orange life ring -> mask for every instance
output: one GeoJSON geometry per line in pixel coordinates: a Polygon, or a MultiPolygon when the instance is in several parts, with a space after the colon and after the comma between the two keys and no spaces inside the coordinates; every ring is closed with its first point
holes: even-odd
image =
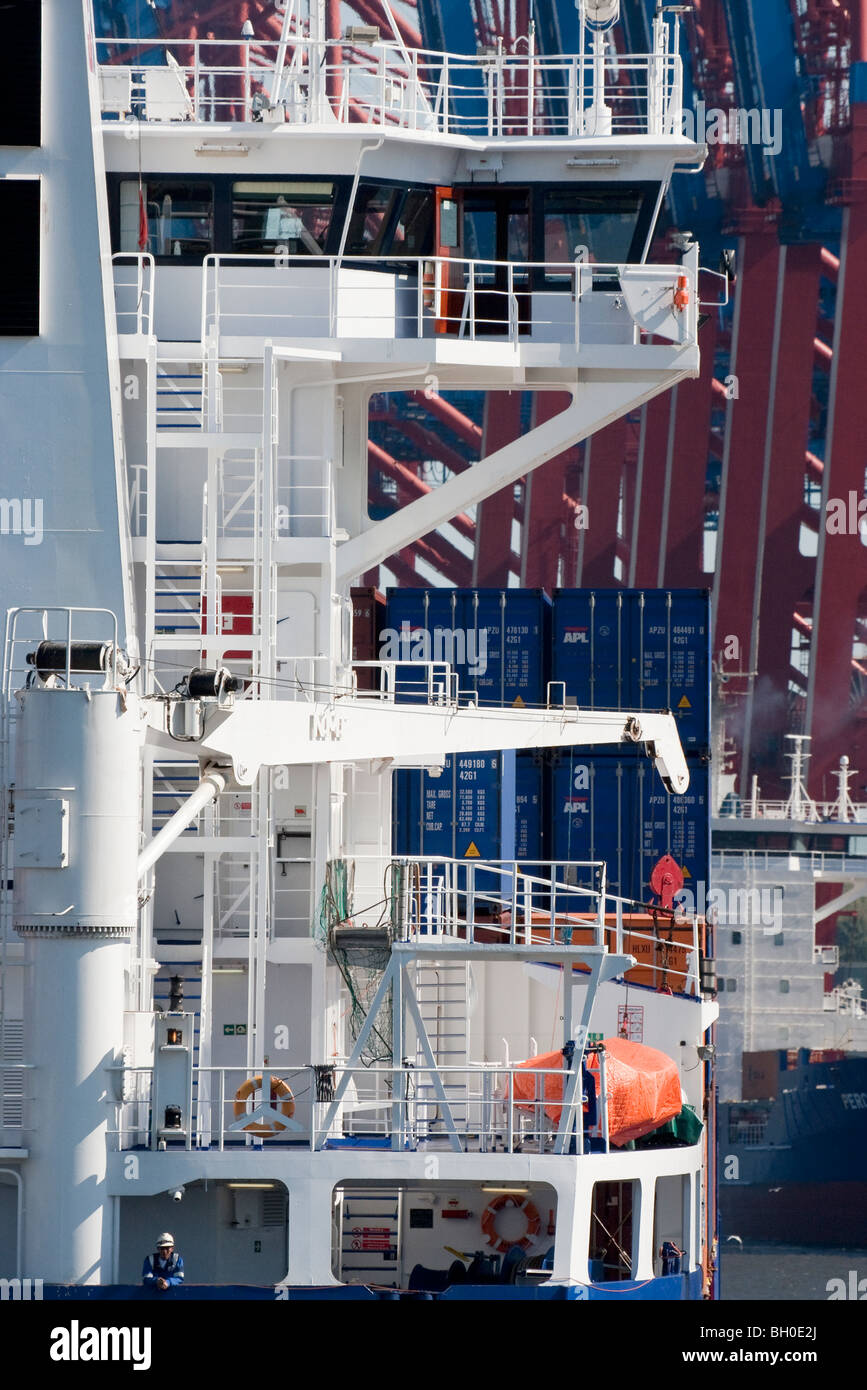
{"type": "MultiPolygon", "coordinates": [[[[279,1108],[281,1113],[290,1119],[294,1115],[295,1109],[294,1099],[290,1088],[283,1079],[272,1076],[270,1089],[271,1095],[271,1102],[280,1101],[279,1108]]],[[[243,1083],[236,1093],[233,1110],[235,1118],[240,1118],[246,1111],[246,1100],[261,1088],[263,1079],[260,1074],[243,1083]]],[[[273,1125],[253,1122],[243,1127],[245,1131],[267,1137],[287,1128],[276,1120],[273,1125]]]]}
{"type": "Polygon", "coordinates": [[[489,1245],[495,1251],[502,1252],[516,1246],[526,1249],[531,1245],[540,1228],[540,1219],[538,1211],[529,1198],[520,1199],[516,1196],[505,1194],[490,1201],[482,1216],[481,1225],[489,1245]],[[516,1208],[523,1212],[527,1224],[523,1237],[510,1240],[500,1236],[496,1229],[496,1219],[500,1212],[508,1208],[516,1208]]]}

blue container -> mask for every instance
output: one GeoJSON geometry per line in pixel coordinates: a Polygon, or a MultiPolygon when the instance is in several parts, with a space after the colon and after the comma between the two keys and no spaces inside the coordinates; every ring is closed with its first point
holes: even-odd
{"type": "MultiPolygon", "coordinates": [[[[551,842],[553,859],[571,861],[606,861],[608,891],[644,904],[653,901],[649,878],[658,860],[669,853],[684,871],[684,885],[699,902],[701,884],[708,885],[710,861],[710,767],[707,760],[689,757],[690,787],[684,796],[669,796],[651,760],[638,751],[621,754],[589,754],[579,749],[565,751],[552,769],[551,842]]],[[[592,885],[592,874],[575,874],[575,881],[592,885]]]]}
{"type": "Polygon", "coordinates": [[[545,795],[545,767],[541,758],[534,754],[519,752],[516,756],[515,797],[515,856],[517,860],[537,863],[544,858],[545,795]]]}
{"type": "Polygon", "coordinates": [[[671,710],[677,719],[682,744],[686,753],[703,753],[710,747],[710,596],[703,590],[563,590],[555,592],[553,615],[552,681],[564,683],[567,696],[575,699],[579,706],[598,709],[671,710]]]}
{"type": "MultiPolygon", "coordinates": [[[[448,589],[388,589],[386,622],[380,638],[380,659],[447,662],[455,668],[461,693],[477,695],[479,704],[493,706],[540,706],[546,703],[549,658],[551,602],[542,590],[448,589]]],[[[424,698],[423,674],[406,667],[397,669],[398,693],[402,700],[424,698]]]]}
{"type": "Polygon", "coordinates": [[[491,752],[448,757],[440,778],[415,770],[398,770],[393,777],[393,852],[398,855],[501,860],[516,859],[537,865],[544,857],[543,843],[546,819],[545,790],[545,768],[539,756],[531,753],[491,752]]]}
{"type": "Polygon", "coordinates": [[[498,751],[448,756],[439,778],[425,771],[401,770],[395,773],[393,804],[393,851],[400,855],[468,859],[514,859],[515,853],[515,753],[498,751]]]}

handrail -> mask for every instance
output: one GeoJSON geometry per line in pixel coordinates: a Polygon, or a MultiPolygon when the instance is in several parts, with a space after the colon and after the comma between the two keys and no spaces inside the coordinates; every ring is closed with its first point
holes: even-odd
{"type": "Polygon", "coordinates": [[[153,255],[148,252],[138,251],[134,252],[116,252],[112,254],[112,263],[115,268],[114,280],[116,313],[119,331],[124,331],[119,327],[123,319],[134,316],[135,334],[149,336],[154,330],[154,298],[155,292],[154,269],[155,264],[153,255]],[[127,281],[118,277],[118,270],[125,264],[134,263],[136,270],[135,279],[127,281]],[[135,294],[135,308],[124,307],[119,300],[119,292],[130,291],[135,294]]]}
{"type": "MultiPolygon", "coordinates": [[[[697,341],[697,266],[619,262],[557,261],[509,261],[392,254],[385,256],[290,255],[279,252],[211,252],[203,260],[201,340],[233,333],[243,337],[283,331],[304,339],[343,337],[428,339],[438,333],[472,341],[482,334],[516,344],[525,336],[538,341],[574,342],[576,349],[593,344],[593,317],[581,335],[582,303],[591,295],[600,303],[602,289],[628,310],[625,316],[611,307],[612,325],[627,328],[623,346],[652,347],[651,335],[664,335],[676,348],[697,341]],[[649,312],[642,302],[641,292],[658,287],[671,301],[654,294],[649,312]],[[269,271],[259,279],[240,273],[256,266],[269,271]],[[634,313],[628,308],[632,288],[637,291],[634,313]],[[658,314],[668,315],[667,328],[658,314]]],[[[610,333],[599,339],[601,345],[611,342],[610,333]]]]}
{"type": "Polygon", "coordinates": [[[103,100],[107,112],[153,121],[183,119],[212,123],[259,121],[311,125],[361,123],[387,130],[429,131],[442,135],[482,135],[492,138],[634,134],[668,137],[679,136],[683,62],[675,49],[634,55],[588,53],[565,55],[499,52],[495,55],[452,54],[425,49],[409,51],[386,39],[370,45],[348,44],[345,39],[316,42],[296,38],[287,64],[287,44],[256,40],[241,46],[242,62],[219,60],[238,54],[238,40],[135,40],[98,38],[101,73],[128,72],[130,93],[121,100],[114,85],[103,100]],[[170,66],[155,68],[150,60],[157,53],[170,57],[170,66]],[[148,78],[160,84],[151,99],[148,78]]]}
{"type": "MultiPolygon", "coordinates": [[[[52,639],[66,644],[66,664],[62,671],[52,673],[65,681],[66,690],[72,689],[72,640],[101,641],[111,646],[111,665],[103,672],[75,672],[79,677],[103,675],[102,689],[115,689],[119,687],[121,654],[118,644],[118,619],[111,610],[99,607],[71,606],[20,606],[7,610],[4,645],[3,697],[8,700],[12,698],[15,675],[15,647],[23,645],[36,646],[48,637],[48,614],[62,614],[64,633],[52,639]],[[74,616],[98,614],[111,620],[112,638],[74,635],[74,616]],[[18,636],[18,622],[25,615],[36,616],[40,621],[41,633],[18,636]]],[[[35,666],[28,669],[22,668],[23,678],[35,674],[35,666]]],[[[88,685],[97,683],[91,679],[88,685]]]]}
{"type": "MultiPolygon", "coordinates": [[[[536,1142],[540,1156],[549,1151],[564,1108],[571,1113],[578,1137],[578,1153],[583,1152],[585,1132],[608,1145],[605,1107],[598,1107],[595,1127],[585,1131],[583,1094],[580,1087],[571,1101],[566,1097],[567,1068],[493,1063],[438,1064],[432,1067],[419,1060],[409,1066],[386,1063],[349,1067],[345,1058],[333,1059],[333,1085],[348,1074],[351,1083],[342,1103],[344,1129],[353,1132],[355,1113],[363,1113],[363,1131],[389,1137],[400,1131],[415,1147],[445,1133],[437,1109],[435,1080],[453,1087],[458,1077],[465,1079],[465,1099],[452,1105],[452,1123],[462,1151],[488,1152],[502,1146],[511,1152],[517,1143],[536,1142]],[[532,1095],[516,1095],[515,1081],[532,1082],[532,1095]],[[559,1097],[547,1084],[549,1077],[564,1081],[559,1097]]],[[[329,1136],[320,1129],[327,1104],[317,1100],[317,1069],[310,1065],[284,1062],[267,1070],[285,1080],[297,1099],[291,1127],[266,1137],[244,1130],[244,1116],[235,1116],[236,1092],[251,1074],[246,1066],[194,1066],[190,1149],[201,1140],[223,1152],[229,1143],[268,1148],[271,1139],[288,1138],[311,1149],[323,1148],[329,1136]]],[[[144,1133],[153,1149],[160,1143],[149,1130],[154,1066],[121,1064],[105,1069],[121,1078],[117,1091],[124,1099],[111,1098],[117,1124],[108,1131],[121,1150],[144,1133]]]]}

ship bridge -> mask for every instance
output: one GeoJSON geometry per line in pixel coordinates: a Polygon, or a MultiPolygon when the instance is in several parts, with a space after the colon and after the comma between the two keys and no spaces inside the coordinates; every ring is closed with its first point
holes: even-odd
{"type": "Polygon", "coordinates": [[[173,44],[98,41],[100,94],[113,230],[120,334],[124,351],[138,356],[151,333],[168,343],[202,336],[228,357],[250,353],[266,337],[310,352],[340,345],[345,360],[418,363],[459,370],[482,361],[513,376],[515,369],[676,371],[690,376],[698,369],[698,250],[687,244],[670,264],[648,266],[646,258],[665,190],[675,169],[699,167],[705,150],[681,133],[682,71],[663,20],[655,25],[653,53],[623,59],[595,33],[580,54],[552,57],[496,45],[472,55],[413,50],[357,25],[339,43],[317,38],[311,16],[311,37],[300,41],[286,21],[280,43],[201,41],[173,44]]]}

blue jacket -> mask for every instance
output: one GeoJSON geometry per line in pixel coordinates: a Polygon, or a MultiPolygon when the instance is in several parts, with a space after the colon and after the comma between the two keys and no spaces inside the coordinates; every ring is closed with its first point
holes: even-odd
{"type": "Polygon", "coordinates": [[[142,1269],[142,1282],[145,1287],[154,1287],[157,1279],[161,1278],[165,1279],[170,1288],[182,1285],[184,1281],[184,1273],[183,1258],[174,1250],[168,1260],[163,1260],[159,1255],[155,1254],[145,1257],[142,1269]]]}

